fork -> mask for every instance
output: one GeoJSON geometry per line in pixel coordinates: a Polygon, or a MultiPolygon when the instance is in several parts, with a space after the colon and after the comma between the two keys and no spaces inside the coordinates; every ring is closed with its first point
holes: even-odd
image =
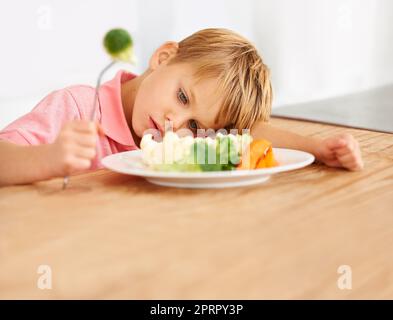
{"type": "MultiPolygon", "coordinates": [[[[96,111],[97,102],[99,102],[99,97],[98,93],[101,83],[102,78],[106,71],[110,69],[111,67],[117,63],[117,61],[113,60],[101,71],[97,80],[96,86],[95,89],[95,95],[94,99],[92,115],[90,120],[93,122],[95,121],[95,117],[96,111]]],[[[63,179],[63,184],[62,188],[64,191],[67,187],[69,183],[69,177],[67,174],[63,179]]],[[[99,160],[99,156],[97,152],[97,157],[99,160]]]]}

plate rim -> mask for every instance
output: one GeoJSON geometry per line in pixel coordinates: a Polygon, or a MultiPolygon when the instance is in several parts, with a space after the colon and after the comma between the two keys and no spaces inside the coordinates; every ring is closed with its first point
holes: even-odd
{"type": "Polygon", "coordinates": [[[101,159],[101,163],[104,168],[124,174],[139,176],[143,177],[154,178],[199,179],[207,178],[246,177],[258,175],[268,175],[295,170],[305,167],[311,164],[315,161],[315,156],[310,153],[303,151],[294,149],[282,148],[273,148],[273,151],[286,151],[300,153],[307,157],[306,159],[300,162],[280,166],[276,167],[248,170],[221,171],[199,172],[171,172],[146,170],[135,168],[130,168],[126,170],[115,168],[108,163],[113,158],[121,157],[127,154],[136,153],[142,153],[142,150],[138,149],[134,150],[116,153],[107,156],[101,159]]]}

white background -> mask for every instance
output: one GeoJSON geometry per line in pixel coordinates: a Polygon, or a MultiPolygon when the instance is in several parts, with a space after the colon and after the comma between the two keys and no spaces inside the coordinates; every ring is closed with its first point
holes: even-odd
{"type": "MultiPolygon", "coordinates": [[[[135,68],[125,67],[139,74],[143,71],[152,52],[163,42],[169,40],[178,41],[196,31],[208,27],[224,27],[232,29],[249,38],[258,48],[265,61],[271,68],[275,96],[274,107],[330,97],[363,90],[393,82],[393,1],[389,0],[189,0],[113,0],[109,1],[77,0],[62,1],[58,0],[0,1],[0,41],[1,45],[0,74],[0,128],[31,109],[42,98],[51,91],[69,85],[82,83],[93,84],[97,75],[108,59],[101,46],[102,37],[109,28],[120,27],[128,29],[134,38],[138,64],[135,68]]],[[[111,77],[116,70],[112,70],[106,78],[111,77]]]]}

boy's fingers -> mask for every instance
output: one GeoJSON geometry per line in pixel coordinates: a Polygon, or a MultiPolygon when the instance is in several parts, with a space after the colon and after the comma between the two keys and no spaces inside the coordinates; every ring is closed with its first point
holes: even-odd
{"type": "Polygon", "coordinates": [[[73,127],[75,131],[83,133],[93,133],[97,132],[97,128],[95,123],[94,122],[80,121],[76,121],[74,122],[73,123],[73,127]]]}
{"type": "Polygon", "coordinates": [[[346,163],[345,164],[344,166],[348,169],[352,171],[357,171],[362,170],[364,166],[363,163],[359,163],[358,161],[354,161],[346,163]]]}
{"type": "Polygon", "coordinates": [[[96,123],[97,131],[99,135],[103,136],[105,135],[103,127],[98,123],[96,123]]]}
{"type": "Polygon", "coordinates": [[[334,153],[339,156],[343,156],[347,154],[353,154],[357,153],[357,151],[353,143],[349,143],[345,146],[340,148],[336,148],[334,149],[334,153]]]}
{"type": "Polygon", "coordinates": [[[361,160],[357,162],[357,170],[363,170],[364,168],[364,164],[363,160],[361,160]]]}
{"type": "Polygon", "coordinates": [[[75,156],[79,158],[89,159],[93,159],[95,157],[96,153],[96,149],[94,148],[88,148],[80,147],[76,147],[75,150],[75,156]]]}
{"type": "Polygon", "coordinates": [[[355,171],[363,169],[364,165],[361,157],[359,145],[357,141],[350,135],[346,134],[342,134],[325,140],[325,146],[331,153],[327,153],[325,156],[326,162],[325,162],[328,166],[337,167],[343,167],[351,171],[355,171]],[[336,161],[330,157],[332,153],[336,161]]]}
{"type": "Polygon", "coordinates": [[[357,158],[355,154],[351,153],[343,156],[339,156],[338,158],[341,163],[347,167],[354,165],[356,163],[360,163],[361,160],[357,158]]]}
{"type": "Polygon", "coordinates": [[[335,149],[345,147],[347,145],[347,141],[341,138],[335,138],[333,139],[327,140],[327,145],[329,149],[335,149]]]}
{"type": "Polygon", "coordinates": [[[73,166],[73,170],[77,170],[76,171],[89,169],[91,166],[91,160],[90,160],[86,158],[77,158],[73,163],[72,168],[73,166]]]}
{"type": "Polygon", "coordinates": [[[330,167],[336,167],[334,168],[342,167],[342,165],[340,161],[336,159],[337,160],[330,160],[326,162],[326,166],[327,165],[330,167]]]}
{"type": "Polygon", "coordinates": [[[325,158],[323,159],[329,160],[333,160],[337,158],[336,154],[335,153],[335,152],[330,151],[327,153],[325,153],[323,157],[325,158]]]}
{"type": "Polygon", "coordinates": [[[78,143],[76,144],[82,147],[95,147],[97,143],[97,136],[93,134],[92,134],[80,133],[82,134],[78,134],[76,142],[78,143]]]}
{"type": "Polygon", "coordinates": [[[336,148],[334,151],[335,155],[339,157],[346,156],[344,155],[350,154],[352,153],[350,149],[346,147],[342,147],[344,148],[336,148]]]}
{"type": "Polygon", "coordinates": [[[74,156],[69,157],[65,164],[64,170],[65,174],[71,174],[76,172],[80,170],[85,170],[90,168],[91,166],[91,160],[87,158],[77,157],[76,155],[72,155],[74,156]]]}
{"type": "Polygon", "coordinates": [[[341,155],[337,154],[337,156],[340,160],[341,161],[346,161],[350,160],[355,159],[355,154],[351,153],[347,153],[349,152],[345,153],[341,155]]]}

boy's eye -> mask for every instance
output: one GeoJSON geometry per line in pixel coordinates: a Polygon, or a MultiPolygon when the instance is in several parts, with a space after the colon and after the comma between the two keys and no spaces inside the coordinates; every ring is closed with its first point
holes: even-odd
{"type": "Polygon", "coordinates": [[[192,131],[196,131],[199,127],[197,122],[195,120],[191,119],[189,122],[189,127],[192,131]]]}
{"type": "Polygon", "coordinates": [[[178,94],[178,99],[182,102],[180,103],[186,104],[188,103],[188,99],[187,97],[181,89],[179,89],[177,96],[178,94]]]}

